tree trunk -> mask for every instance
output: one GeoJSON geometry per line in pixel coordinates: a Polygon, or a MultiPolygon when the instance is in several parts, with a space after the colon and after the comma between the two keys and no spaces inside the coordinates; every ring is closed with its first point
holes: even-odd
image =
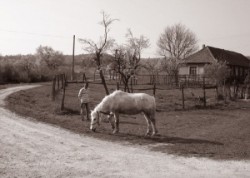
{"type": "Polygon", "coordinates": [[[101,53],[96,52],[96,59],[95,60],[98,67],[98,69],[100,72],[100,77],[106,93],[106,95],[109,95],[109,92],[106,82],[103,72],[101,68],[101,53]]]}
{"type": "Polygon", "coordinates": [[[102,81],[102,83],[104,87],[106,94],[107,95],[109,95],[109,91],[107,86],[105,78],[101,69],[100,70],[100,77],[102,81]]]}

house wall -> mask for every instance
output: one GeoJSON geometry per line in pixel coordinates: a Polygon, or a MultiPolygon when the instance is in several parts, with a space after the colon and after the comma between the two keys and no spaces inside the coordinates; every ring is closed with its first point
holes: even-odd
{"type": "Polygon", "coordinates": [[[189,75],[189,66],[181,66],[179,69],[179,75],[189,75]]]}
{"type": "Polygon", "coordinates": [[[190,75],[190,67],[196,67],[196,74],[199,75],[205,74],[204,73],[204,65],[192,65],[194,64],[190,65],[188,64],[184,66],[181,66],[179,69],[179,75],[190,75]]]}

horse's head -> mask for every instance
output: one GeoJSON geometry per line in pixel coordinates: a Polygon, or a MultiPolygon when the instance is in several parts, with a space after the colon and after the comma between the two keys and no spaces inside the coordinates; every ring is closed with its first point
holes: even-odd
{"type": "Polygon", "coordinates": [[[91,111],[91,120],[90,129],[95,132],[95,131],[97,127],[97,125],[100,125],[99,120],[99,112],[94,110],[95,111],[91,111]]]}

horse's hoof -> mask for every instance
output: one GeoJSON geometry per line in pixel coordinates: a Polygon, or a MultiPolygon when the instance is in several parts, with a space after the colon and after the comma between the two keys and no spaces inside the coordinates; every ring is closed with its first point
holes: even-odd
{"type": "Polygon", "coordinates": [[[160,136],[160,134],[158,133],[154,133],[150,136],[160,136]]]}

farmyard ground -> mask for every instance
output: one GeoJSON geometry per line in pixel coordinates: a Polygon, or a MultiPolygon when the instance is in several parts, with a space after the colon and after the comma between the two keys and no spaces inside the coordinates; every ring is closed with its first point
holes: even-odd
{"type": "MultiPolygon", "coordinates": [[[[147,147],[123,142],[121,144],[103,141],[89,137],[85,134],[76,134],[61,128],[40,122],[35,122],[33,118],[29,118],[21,117],[3,108],[4,104],[3,99],[13,92],[30,87],[28,86],[25,87],[17,87],[4,90],[0,90],[0,110],[1,114],[0,119],[0,140],[1,144],[0,155],[1,159],[0,166],[0,173],[1,177],[248,177],[250,174],[249,166],[249,161],[218,161],[201,158],[187,158],[175,156],[163,153],[149,151],[147,147]]],[[[150,144],[150,146],[155,146],[160,144],[150,144]]]]}
{"type": "MultiPolygon", "coordinates": [[[[250,121],[249,117],[250,113],[250,103],[243,101],[231,102],[227,104],[217,104],[209,109],[198,109],[192,108],[186,111],[179,110],[181,107],[181,102],[178,96],[180,91],[165,91],[156,95],[157,105],[161,112],[157,112],[156,117],[158,130],[161,135],[156,137],[145,137],[146,128],[146,124],[142,115],[136,115],[136,119],[125,116],[121,117],[120,129],[120,133],[116,135],[112,134],[111,128],[109,123],[102,122],[96,133],[89,132],[89,121],[82,121],[79,112],[79,102],[77,98],[77,93],[81,85],[70,85],[66,91],[67,95],[65,101],[66,110],[62,112],[58,109],[60,105],[60,97],[58,97],[56,102],[52,102],[50,98],[50,93],[51,89],[49,84],[38,88],[22,91],[9,96],[7,107],[12,110],[24,116],[32,117],[39,121],[52,124],[72,131],[76,133],[83,134],[103,140],[147,146],[150,145],[150,149],[156,151],[175,155],[179,155],[187,157],[201,157],[224,160],[246,160],[250,159],[250,141],[249,137],[250,133],[250,121]]],[[[91,109],[99,102],[104,95],[103,87],[99,85],[91,85],[91,109]]]]}

